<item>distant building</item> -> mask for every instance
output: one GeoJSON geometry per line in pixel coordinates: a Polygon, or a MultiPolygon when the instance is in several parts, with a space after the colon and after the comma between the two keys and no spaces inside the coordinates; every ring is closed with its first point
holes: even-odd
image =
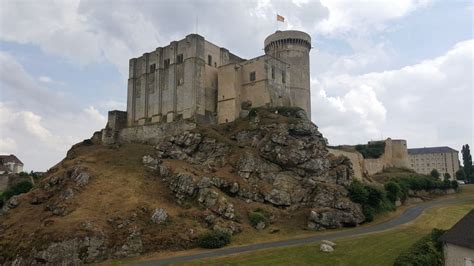
{"type": "Polygon", "coordinates": [[[454,180],[456,171],[460,168],[459,164],[458,151],[453,149],[449,147],[443,146],[445,147],[436,147],[418,148],[408,149],[408,152],[410,163],[411,168],[417,172],[423,174],[429,174],[434,168],[441,174],[440,178],[443,179],[443,174],[448,173],[454,180]]]}
{"type": "Polygon", "coordinates": [[[24,165],[15,155],[11,154],[9,155],[0,155],[0,165],[5,167],[0,167],[0,172],[4,171],[7,173],[19,173],[23,171],[23,167],[24,165]]]}
{"type": "Polygon", "coordinates": [[[441,236],[440,240],[443,244],[443,249],[445,261],[446,266],[474,266],[474,210],[472,210],[465,216],[449,230],[441,236]]]}

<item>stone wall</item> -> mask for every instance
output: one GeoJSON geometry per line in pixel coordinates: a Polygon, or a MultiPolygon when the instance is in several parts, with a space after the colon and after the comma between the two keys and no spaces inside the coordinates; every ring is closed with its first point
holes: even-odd
{"type": "Polygon", "coordinates": [[[353,165],[356,178],[361,178],[364,176],[370,176],[383,171],[387,167],[409,168],[408,155],[406,143],[406,140],[393,140],[389,138],[384,141],[385,143],[384,153],[378,158],[364,158],[360,152],[355,151],[348,151],[352,146],[344,146],[346,150],[334,149],[328,149],[331,154],[338,155],[343,155],[349,158],[353,165]]]}
{"type": "MultiPolygon", "coordinates": [[[[170,123],[159,123],[140,126],[128,127],[122,129],[118,132],[115,140],[109,141],[104,142],[104,144],[121,143],[138,143],[157,144],[166,137],[178,134],[184,131],[193,129],[197,126],[194,122],[190,122],[186,120],[180,120],[170,123]]],[[[104,136],[102,139],[104,140],[104,136]]]]}
{"type": "Polygon", "coordinates": [[[445,265],[448,266],[471,265],[474,265],[474,250],[469,248],[464,247],[448,243],[444,243],[443,248],[444,255],[445,261],[445,265]]]}
{"type": "Polygon", "coordinates": [[[366,170],[365,171],[364,159],[362,155],[358,152],[351,152],[340,150],[329,148],[328,147],[328,152],[337,156],[342,155],[350,159],[351,163],[352,163],[352,167],[354,171],[354,178],[361,181],[363,177],[366,170]]]}

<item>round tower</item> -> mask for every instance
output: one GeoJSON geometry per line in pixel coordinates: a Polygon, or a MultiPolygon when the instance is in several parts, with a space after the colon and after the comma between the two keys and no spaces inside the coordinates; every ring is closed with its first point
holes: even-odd
{"type": "Polygon", "coordinates": [[[289,64],[287,75],[289,75],[289,85],[291,105],[299,107],[305,110],[309,119],[311,119],[310,77],[309,53],[311,48],[311,37],[306,32],[291,30],[285,31],[277,31],[266,38],[264,44],[265,54],[275,57],[289,64]]]}

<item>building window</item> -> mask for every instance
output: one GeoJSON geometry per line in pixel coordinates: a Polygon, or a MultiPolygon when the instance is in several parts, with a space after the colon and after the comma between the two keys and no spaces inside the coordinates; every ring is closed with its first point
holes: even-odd
{"type": "Polygon", "coordinates": [[[170,59],[165,59],[164,62],[164,67],[165,69],[169,67],[170,63],[170,59]]]}
{"type": "Polygon", "coordinates": [[[208,65],[211,66],[212,66],[212,56],[210,55],[208,55],[208,65]]]}
{"type": "Polygon", "coordinates": [[[286,83],[286,71],[283,70],[282,73],[282,83],[286,83]]]}
{"type": "Polygon", "coordinates": [[[271,75],[272,79],[275,79],[275,69],[273,66],[271,69],[271,75]]]}
{"type": "Polygon", "coordinates": [[[154,73],[156,68],[156,64],[151,64],[150,67],[150,73],[154,73]]]}
{"type": "Polygon", "coordinates": [[[179,64],[183,63],[183,54],[179,54],[178,56],[177,54],[177,60],[176,58],[177,64],[179,64]]]}
{"type": "Polygon", "coordinates": [[[256,72],[254,71],[252,72],[250,72],[250,81],[255,81],[256,79],[256,72]]]}
{"type": "Polygon", "coordinates": [[[214,62],[214,67],[218,68],[217,67],[217,63],[215,62],[214,62]]]}

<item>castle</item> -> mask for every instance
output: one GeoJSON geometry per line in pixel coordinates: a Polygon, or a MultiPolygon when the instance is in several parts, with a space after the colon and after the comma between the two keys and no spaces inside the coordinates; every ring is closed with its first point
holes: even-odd
{"type": "MultiPolygon", "coordinates": [[[[105,135],[111,137],[120,133],[122,129],[127,128],[169,123],[183,120],[201,123],[219,124],[233,121],[251,108],[265,106],[271,107],[284,106],[301,107],[311,119],[309,56],[311,45],[311,37],[305,32],[289,30],[290,31],[277,31],[266,38],[264,42],[264,55],[248,60],[243,59],[227,50],[214,44],[197,34],[191,34],[178,41],[173,41],[167,46],[158,48],[137,58],[130,58],[127,100],[127,112],[110,110],[105,135]]],[[[143,129],[134,129],[135,134],[148,134],[137,132],[143,129]]]]}

